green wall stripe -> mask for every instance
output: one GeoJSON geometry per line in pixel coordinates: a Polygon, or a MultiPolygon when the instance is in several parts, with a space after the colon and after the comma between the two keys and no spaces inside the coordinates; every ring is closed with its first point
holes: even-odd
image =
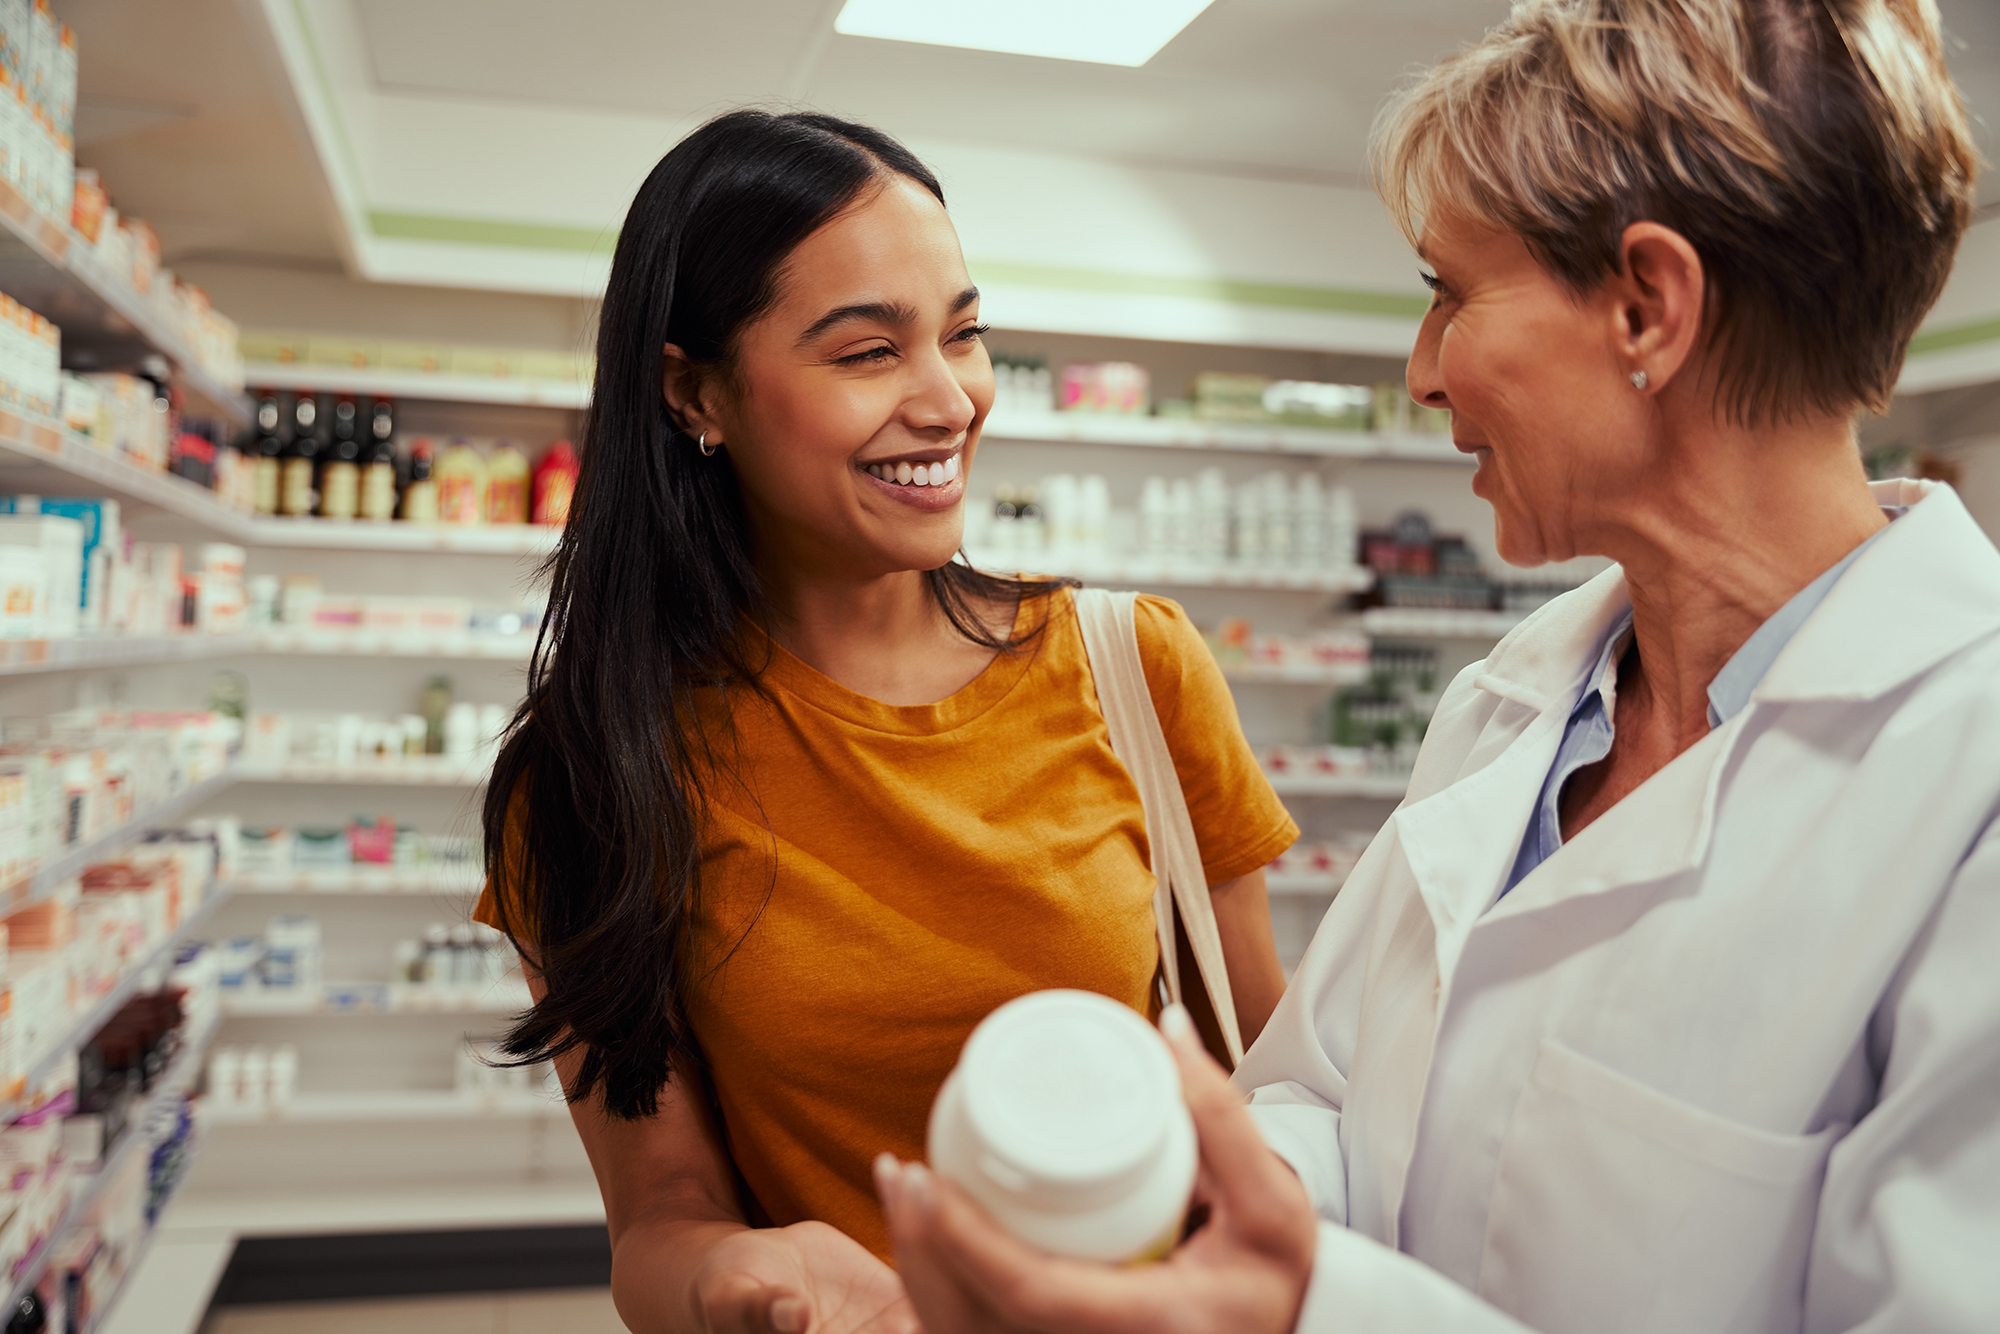
{"type": "Polygon", "coordinates": [[[380,238],[529,249],[608,254],[616,239],[616,229],[563,226],[372,210],[366,216],[371,233],[380,238]]]}
{"type": "Polygon", "coordinates": [[[1982,343],[2000,340],[2000,318],[1996,318],[1921,332],[1914,336],[1909,344],[1908,355],[1915,356],[1944,351],[1982,343]]]}
{"type": "Polygon", "coordinates": [[[1214,301],[1221,303],[1415,319],[1421,319],[1429,304],[1424,298],[1391,293],[1259,283],[1225,279],[1120,273],[1016,263],[968,261],[974,281],[1110,294],[1161,296],[1214,301]]]}

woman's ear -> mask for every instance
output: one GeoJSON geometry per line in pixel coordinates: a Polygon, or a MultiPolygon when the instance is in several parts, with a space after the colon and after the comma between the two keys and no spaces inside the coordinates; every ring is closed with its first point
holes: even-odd
{"type": "Polygon", "coordinates": [[[719,423],[714,416],[713,377],[690,359],[678,345],[667,342],[664,346],[663,397],[670,415],[678,427],[689,436],[706,436],[710,447],[721,443],[719,423]]]}
{"type": "Polygon", "coordinates": [[[1705,274],[1698,253],[1682,234],[1655,222],[1637,222],[1626,228],[1621,240],[1621,273],[1612,280],[1616,326],[1613,332],[1613,347],[1638,389],[1656,392],[1687,367],[1696,354],[1704,314],[1705,274]]]}

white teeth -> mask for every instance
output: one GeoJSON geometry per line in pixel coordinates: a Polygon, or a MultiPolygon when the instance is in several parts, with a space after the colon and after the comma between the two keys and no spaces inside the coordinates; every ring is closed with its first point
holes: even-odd
{"type": "Polygon", "coordinates": [[[913,472],[912,466],[908,461],[898,463],[895,467],[894,480],[901,485],[908,485],[912,482],[913,472]]]}
{"type": "Polygon", "coordinates": [[[944,479],[948,481],[957,479],[960,474],[960,464],[958,454],[953,454],[942,464],[944,479]]]}
{"type": "Polygon", "coordinates": [[[945,466],[941,463],[931,463],[927,472],[928,483],[932,486],[941,486],[945,484],[946,478],[945,466]]]}
{"type": "Polygon", "coordinates": [[[962,466],[958,454],[953,454],[944,461],[934,463],[888,462],[865,465],[864,470],[872,476],[889,483],[906,486],[943,486],[961,476],[962,466]]]}
{"type": "Polygon", "coordinates": [[[912,486],[927,487],[931,484],[930,469],[925,465],[920,463],[913,468],[912,486]]]}

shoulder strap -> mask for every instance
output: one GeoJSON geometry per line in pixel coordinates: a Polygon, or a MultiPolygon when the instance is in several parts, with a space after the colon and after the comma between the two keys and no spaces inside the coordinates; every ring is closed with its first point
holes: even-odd
{"type": "Polygon", "coordinates": [[[1176,905],[1233,1065],[1241,1060],[1242,1047],[1219,933],[1191,818],[1143,670],[1137,637],[1134,593],[1087,589],[1073,594],[1079,622],[1112,749],[1134,779],[1144,808],[1157,885],[1154,902],[1163,971],[1172,1000],[1183,998],[1183,979],[1179,976],[1173,910],[1176,905]]]}

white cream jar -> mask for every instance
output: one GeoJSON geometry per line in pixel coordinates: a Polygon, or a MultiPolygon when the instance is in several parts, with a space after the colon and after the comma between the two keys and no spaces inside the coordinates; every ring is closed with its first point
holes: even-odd
{"type": "Polygon", "coordinates": [[[1172,1249],[1183,1224],[1198,1164],[1196,1138],[1170,1051],[1161,1036],[1131,1009],[1099,994],[1073,990],[1047,990],[1018,998],[995,1010],[974,1030],[932,1107],[928,1129],[928,1157],[933,1170],[959,1184],[1009,1231],[1046,1252],[1115,1263],[1156,1260],[1172,1249]]]}

